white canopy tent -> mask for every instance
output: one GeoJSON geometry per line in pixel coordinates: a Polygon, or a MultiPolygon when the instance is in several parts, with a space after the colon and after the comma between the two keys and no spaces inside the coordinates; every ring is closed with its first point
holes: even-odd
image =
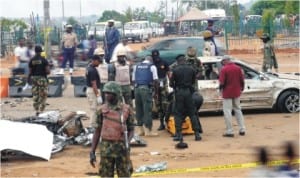
{"type": "Polygon", "coordinates": [[[186,31],[185,28],[186,29],[183,24],[186,23],[190,24],[188,26],[188,34],[196,35],[195,34],[195,28],[192,27],[192,24],[195,22],[200,21],[207,20],[211,19],[211,17],[207,15],[202,11],[201,11],[197,8],[191,8],[187,13],[177,19],[177,20],[179,23],[179,29],[183,29],[182,31],[186,31]]]}
{"type": "Polygon", "coordinates": [[[203,12],[201,11],[197,8],[191,8],[190,11],[189,11],[184,15],[177,19],[179,20],[176,20],[180,22],[187,21],[194,21],[207,20],[212,18],[210,17],[203,12]]]}

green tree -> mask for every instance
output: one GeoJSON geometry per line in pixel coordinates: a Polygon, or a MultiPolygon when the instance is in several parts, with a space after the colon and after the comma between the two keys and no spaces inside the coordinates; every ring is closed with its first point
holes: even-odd
{"type": "Polygon", "coordinates": [[[128,22],[133,20],[133,11],[131,7],[129,7],[125,10],[124,14],[125,12],[125,22],[128,22]]]}
{"type": "Polygon", "coordinates": [[[239,21],[240,19],[239,6],[238,4],[233,4],[230,9],[231,9],[231,10],[234,20],[233,35],[237,35],[239,32],[239,21]]]}
{"type": "Polygon", "coordinates": [[[2,31],[9,31],[13,28],[22,28],[24,29],[28,27],[26,23],[24,21],[20,20],[11,20],[4,18],[0,20],[1,28],[2,31]]]}
{"type": "Polygon", "coordinates": [[[265,8],[266,9],[270,9],[270,8],[274,9],[275,13],[275,15],[282,14],[286,13],[286,8],[288,8],[289,13],[294,14],[299,14],[299,7],[300,3],[299,0],[280,1],[276,0],[259,0],[251,6],[250,11],[251,14],[260,15],[262,15],[265,8]],[[289,7],[286,7],[287,6],[289,7]]]}
{"type": "Polygon", "coordinates": [[[73,17],[69,17],[67,20],[67,24],[71,24],[73,26],[76,24],[78,24],[78,21],[73,17]]]}
{"type": "Polygon", "coordinates": [[[147,20],[148,18],[148,13],[145,8],[146,7],[141,7],[143,8],[138,8],[134,9],[133,14],[133,19],[136,20],[147,20]]]}
{"type": "Polygon", "coordinates": [[[274,37],[274,32],[273,28],[274,24],[273,25],[273,20],[275,17],[275,10],[273,9],[265,9],[263,12],[262,19],[263,31],[264,33],[268,33],[272,39],[273,35],[274,37]]]}
{"type": "Polygon", "coordinates": [[[104,11],[102,15],[98,20],[98,22],[109,21],[107,20],[113,19],[117,21],[125,22],[126,20],[126,19],[125,15],[122,14],[114,10],[107,10],[105,11],[104,11]]]}

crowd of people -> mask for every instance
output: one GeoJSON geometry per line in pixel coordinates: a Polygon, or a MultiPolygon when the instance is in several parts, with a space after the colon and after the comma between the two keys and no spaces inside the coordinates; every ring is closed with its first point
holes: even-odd
{"type": "MultiPolygon", "coordinates": [[[[159,51],[155,49],[141,62],[134,64],[133,60],[135,56],[126,39],[120,39],[120,34],[114,26],[114,20],[109,20],[106,31],[103,46],[97,46],[94,36],[90,36],[89,41],[85,41],[86,52],[90,61],[86,69],[86,93],[91,112],[91,126],[95,129],[90,156],[90,165],[95,166],[96,157],[95,153],[96,147],[100,142],[101,158],[99,175],[105,177],[113,177],[115,167],[119,177],[129,177],[132,173],[132,164],[130,158],[130,150],[128,142],[133,136],[136,124],[136,134],[140,136],[153,137],[158,136],[153,127],[152,107],[156,106],[160,123],[158,131],[166,129],[170,115],[174,115],[175,121],[175,132],[173,140],[183,142],[182,125],[187,116],[190,118],[196,141],[201,141],[203,132],[202,125],[199,119],[198,112],[200,105],[198,101],[200,97],[199,94],[197,80],[203,79],[205,75],[201,62],[197,57],[197,49],[191,46],[187,47],[185,55],[176,56],[176,62],[169,66],[160,56],[159,51]],[[169,100],[168,86],[167,79],[169,79],[169,85],[173,90],[173,98],[169,100]],[[134,87],[134,94],[131,93],[134,87]]],[[[225,124],[225,129],[224,137],[235,137],[232,125],[232,110],[234,110],[239,128],[239,136],[246,136],[246,129],[239,98],[244,89],[244,76],[241,68],[233,63],[229,56],[223,56],[221,62],[223,66],[219,74],[219,90],[223,100],[223,108],[225,124]]],[[[32,90],[34,103],[33,105],[37,115],[45,109],[47,94],[47,76],[50,72],[49,64],[42,54],[42,46],[36,45],[33,51],[33,44],[29,42],[25,49],[25,40],[21,39],[15,53],[19,62],[19,66],[24,68],[25,73],[33,86],[32,90]]],[[[63,74],[67,64],[69,61],[69,72],[72,76],[74,61],[74,56],[78,43],[76,34],[72,32],[72,25],[66,25],[66,32],[63,36],[61,46],[64,56],[61,68],[63,74]]],[[[209,25],[203,33],[204,39],[204,46],[201,53],[205,56],[218,56],[218,50],[213,37],[219,32],[213,30],[213,22],[209,21],[209,25]]],[[[260,38],[265,42],[263,71],[269,71],[274,67],[277,71],[278,67],[273,48],[269,43],[270,39],[267,33],[260,38]]]]}

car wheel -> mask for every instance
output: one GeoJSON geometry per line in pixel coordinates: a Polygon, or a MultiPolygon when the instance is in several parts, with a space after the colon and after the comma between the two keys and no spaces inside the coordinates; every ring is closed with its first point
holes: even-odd
{"type": "Polygon", "coordinates": [[[293,91],[287,91],[285,92],[279,96],[278,103],[277,101],[277,106],[280,112],[285,112],[292,113],[299,112],[299,92],[293,91]]]}

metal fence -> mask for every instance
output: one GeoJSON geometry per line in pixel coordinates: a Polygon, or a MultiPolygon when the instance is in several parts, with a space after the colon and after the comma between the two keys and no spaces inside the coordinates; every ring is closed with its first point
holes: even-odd
{"type": "MultiPolygon", "coordinates": [[[[263,44],[259,38],[259,36],[263,31],[263,27],[261,21],[254,21],[245,23],[241,21],[239,24],[235,24],[232,20],[223,21],[221,20],[214,23],[215,28],[221,30],[221,36],[215,37],[222,41],[228,50],[246,50],[250,52],[259,52],[261,49],[263,44]]],[[[0,37],[1,39],[1,57],[12,53],[14,49],[17,44],[19,38],[24,37],[31,40],[37,44],[44,44],[44,34],[43,29],[39,29],[34,33],[30,31],[26,31],[23,29],[19,29],[8,32],[9,31],[1,31],[0,37]]],[[[299,48],[299,22],[295,22],[293,25],[289,26],[284,25],[284,23],[273,23],[272,31],[274,34],[273,42],[274,41],[275,48],[299,48]]],[[[60,41],[62,33],[60,28],[53,27],[50,32],[51,45],[58,45],[60,41]]],[[[74,25],[73,29],[77,35],[79,40],[87,37],[87,29],[79,25],[74,25]]],[[[207,24],[195,23],[195,29],[191,30],[192,34],[189,35],[197,35],[206,28],[207,24]]]]}

